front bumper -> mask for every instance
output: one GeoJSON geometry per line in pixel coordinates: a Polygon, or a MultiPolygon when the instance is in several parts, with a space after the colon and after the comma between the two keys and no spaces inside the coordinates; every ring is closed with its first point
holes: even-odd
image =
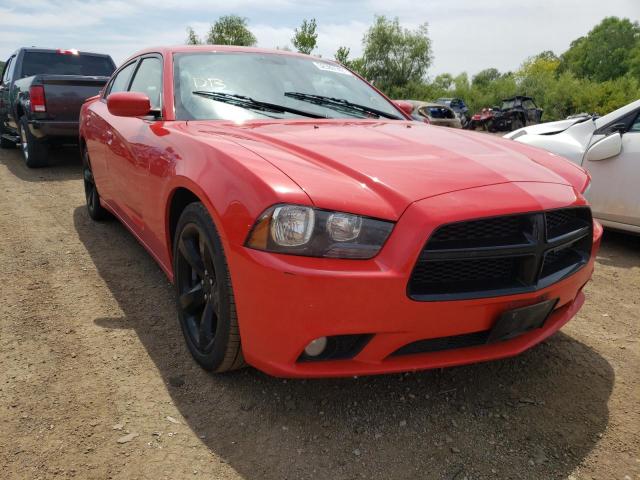
{"type": "Polygon", "coordinates": [[[376,258],[364,261],[309,258],[264,253],[239,246],[232,248],[229,257],[245,359],[249,364],[272,375],[288,377],[332,377],[387,373],[445,367],[501,358],[518,354],[543,340],[563,326],[580,308],[584,300],[581,290],[591,276],[603,229],[594,223],[593,250],[589,262],[575,274],[544,289],[525,294],[469,300],[423,302],[411,300],[407,295],[407,284],[418,255],[431,232],[441,224],[482,217],[544,210],[585,204],[572,188],[563,185],[527,183],[522,182],[495,185],[461,191],[430,198],[412,204],[398,221],[387,243],[376,258]],[[556,308],[542,327],[507,341],[465,348],[400,356],[391,356],[399,348],[420,340],[454,336],[489,330],[503,311],[557,298],[556,308]],[[299,357],[307,344],[319,336],[372,334],[370,341],[351,359],[299,362],[299,357]]]}

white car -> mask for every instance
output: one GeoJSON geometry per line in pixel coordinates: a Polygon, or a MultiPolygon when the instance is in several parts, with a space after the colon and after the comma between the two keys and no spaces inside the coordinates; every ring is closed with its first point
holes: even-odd
{"type": "Polygon", "coordinates": [[[593,178],[587,197],[591,203],[594,216],[606,227],[640,234],[640,99],[613,112],[598,118],[587,116],[525,127],[509,133],[504,137],[541,148],[570,160],[588,170],[593,178]]]}

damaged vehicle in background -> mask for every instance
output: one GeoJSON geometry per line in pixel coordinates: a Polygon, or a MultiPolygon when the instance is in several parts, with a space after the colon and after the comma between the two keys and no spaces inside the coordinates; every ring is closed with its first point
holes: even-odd
{"type": "Polygon", "coordinates": [[[444,105],[452,109],[460,120],[462,127],[466,129],[471,116],[468,108],[464,101],[460,98],[438,98],[435,102],[439,104],[444,105]]]}
{"type": "Polygon", "coordinates": [[[512,131],[523,127],[529,125],[540,123],[542,116],[543,110],[536,105],[532,97],[525,96],[515,96],[503,100],[500,107],[496,112],[492,124],[494,131],[512,131]]]}
{"type": "Polygon", "coordinates": [[[481,109],[481,111],[473,115],[470,120],[467,124],[466,128],[470,130],[475,130],[479,128],[486,131],[494,132],[493,122],[497,108],[498,107],[486,107],[481,109]]]}
{"type": "Polygon", "coordinates": [[[586,116],[541,124],[520,129],[504,136],[513,140],[541,148],[570,160],[588,170],[592,178],[591,187],[586,195],[592,206],[594,216],[606,227],[640,234],[640,99],[602,117],[586,116]]]}
{"type": "Polygon", "coordinates": [[[525,126],[540,123],[543,110],[537,106],[531,97],[523,96],[515,96],[503,100],[500,107],[488,107],[484,108],[473,116],[469,125],[469,129],[475,129],[479,127],[491,132],[516,130],[525,126]]]}
{"type": "Polygon", "coordinates": [[[437,126],[442,126],[456,128],[463,128],[460,120],[452,109],[442,104],[411,100],[405,100],[401,102],[410,103],[413,107],[411,114],[412,118],[419,120],[427,119],[427,123],[437,126]]]}

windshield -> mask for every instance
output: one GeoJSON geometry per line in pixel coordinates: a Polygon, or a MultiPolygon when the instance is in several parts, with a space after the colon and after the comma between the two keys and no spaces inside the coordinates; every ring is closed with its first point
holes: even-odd
{"type": "Polygon", "coordinates": [[[302,118],[314,116],[325,118],[377,118],[381,116],[373,112],[400,118],[399,112],[388,101],[355,75],[339,65],[317,59],[278,54],[248,53],[202,53],[174,54],[174,74],[176,118],[183,120],[199,120],[216,119],[236,121],[270,118],[302,118]],[[283,111],[256,108],[249,102],[227,101],[230,96],[242,96],[256,101],[284,107],[283,111]],[[326,101],[325,97],[344,100],[367,108],[353,109],[326,101]],[[296,110],[311,115],[300,115],[296,110]],[[207,96],[207,92],[217,94],[207,96]],[[312,94],[316,98],[307,98],[312,94]]]}
{"type": "Polygon", "coordinates": [[[116,68],[109,56],[85,55],[81,54],[77,55],[52,52],[25,52],[22,65],[22,78],[40,74],[72,75],[93,76],[110,76],[116,68]]]}
{"type": "Polygon", "coordinates": [[[501,109],[504,110],[512,108],[515,106],[515,100],[504,100],[502,104],[501,109]]]}

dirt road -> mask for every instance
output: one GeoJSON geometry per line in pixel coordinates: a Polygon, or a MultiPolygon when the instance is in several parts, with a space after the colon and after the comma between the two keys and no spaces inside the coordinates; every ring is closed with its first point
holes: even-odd
{"type": "Polygon", "coordinates": [[[79,478],[84,479],[183,479],[187,478],[258,479],[458,479],[505,478],[640,479],[640,239],[607,232],[593,282],[587,288],[587,302],[580,314],[552,339],[517,358],[479,365],[405,375],[322,381],[282,381],[249,369],[223,376],[210,376],[195,365],[185,347],[174,313],[171,286],[152,260],[118,222],[92,224],[85,211],[77,152],[68,149],[57,153],[55,165],[38,171],[25,168],[18,151],[0,151],[0,474],[3,479],[79,478]]]}

